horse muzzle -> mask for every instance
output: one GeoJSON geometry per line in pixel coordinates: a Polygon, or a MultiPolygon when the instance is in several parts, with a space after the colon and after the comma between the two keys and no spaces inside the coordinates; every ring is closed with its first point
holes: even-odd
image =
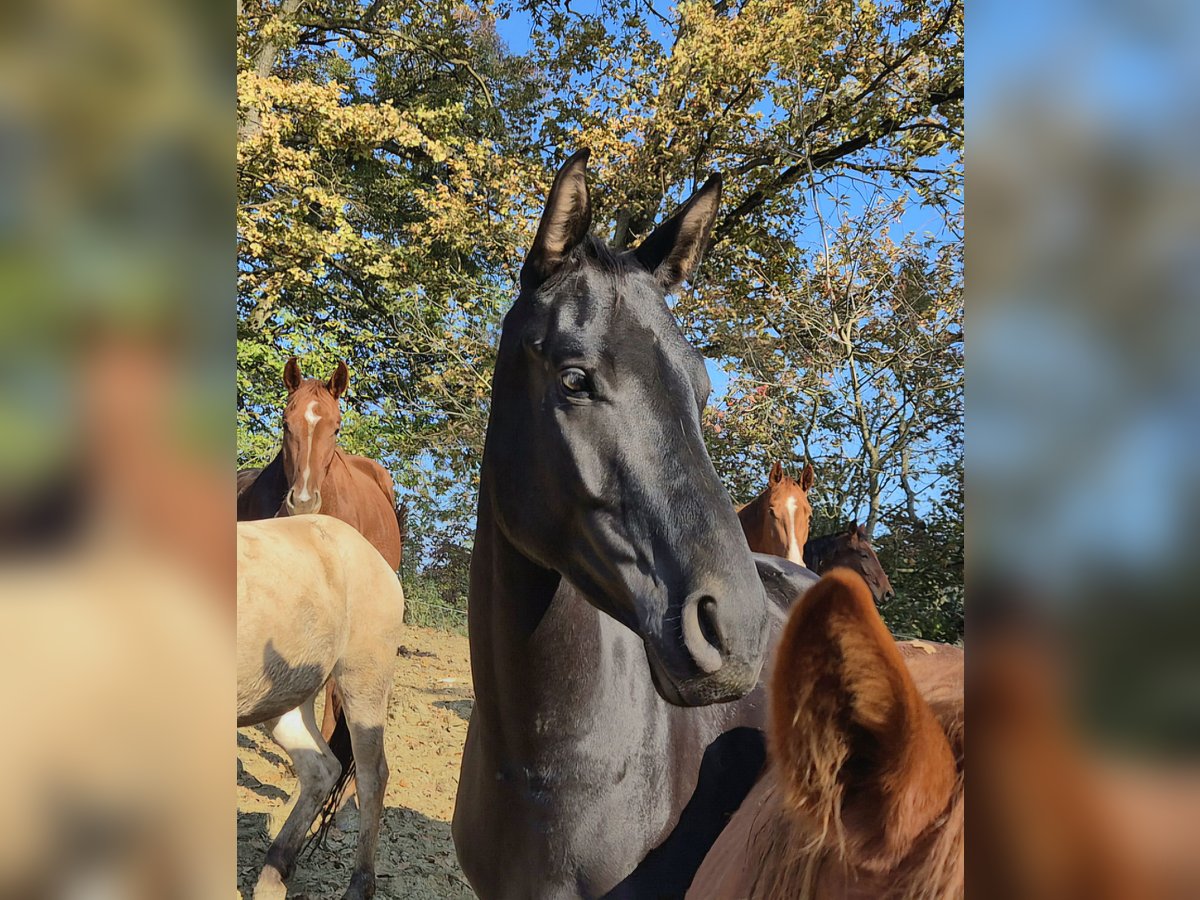
{"type": "Polygon", "coordinates": [[[284,505],[288,515],[302,515],[319,513],[321,509],[321,495],[319,490],[315,490],[305,499],[297,498],[294,488],[289,490],[285,496],[284,505]]]}
{"type": "Polygon", "coordinates": [[[736,604],[722,604],[716,599],[715,592],[700,590],[692,593],[683,601],[678,618],[678,630],[668,629],[666,642],[660,637],[645,640],[647,657],[656,688],[664,700],[679,706],[697,706],[739,699],[756,686],[761,671],[766,642],[766,619],[746,616],[744,609],[729,609],[736,604]]]}

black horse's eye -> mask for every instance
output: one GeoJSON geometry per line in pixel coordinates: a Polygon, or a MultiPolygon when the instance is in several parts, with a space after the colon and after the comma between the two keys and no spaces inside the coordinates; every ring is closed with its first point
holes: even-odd
{"type": "Polygon", "coordinates": [[[566,394],[579,398],[586,398],[589,393],[590,387],[587,375],[581,368],[566,368],[560,374],[560,382],[566,394]]]}

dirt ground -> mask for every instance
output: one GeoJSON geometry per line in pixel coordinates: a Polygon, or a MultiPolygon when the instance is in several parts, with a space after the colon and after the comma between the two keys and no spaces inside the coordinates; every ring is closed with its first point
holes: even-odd
{"type": "MultiPolygon", "coordinates": [[[[450,829],[461,755],[473,700],[467,638],[448,632],[409,626],[399,655],[385,738],[390,772],[377,860],[377,897],[413,900],[474,897],[457,865],[450,829]]],[[[238,730],[238,887],[241,897],[250,898],[270,840],[283,824],[297,783],[285,754],[260,727],[238,730]]],[[[334,827],[325,846],[301,857],[290,881],[289,899],[337,900],[346,889],[352,869],[357,835],[354,815],[339,820],[348,830],[334,827]]]]}

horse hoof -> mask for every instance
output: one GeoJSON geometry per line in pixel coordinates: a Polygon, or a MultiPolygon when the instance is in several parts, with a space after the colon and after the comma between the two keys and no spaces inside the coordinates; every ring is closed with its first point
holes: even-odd
{"type": "Polygon", "coordinates": [[[261,872],[256,884],[252,900],[286,900],[286,886],[280,873],[272,865],[267,865],[261,872]]]}

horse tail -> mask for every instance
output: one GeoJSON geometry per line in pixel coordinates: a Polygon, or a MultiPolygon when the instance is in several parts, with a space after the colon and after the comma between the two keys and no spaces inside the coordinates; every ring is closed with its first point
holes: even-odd
{"type": "Polygon", "coordinates": [[[330,794],[323,803],[319,813],[317,829],[307,842],[304,849],[310,854],[318,846],[324,846],[327,833],[333,824],[335,815],[340,807],[342,799],[354,776],[355,766],[351,736],[343,708],[338,710],[333,731],[328,741],[328,746],[341,766],[341,772],[332,789],[330,794]]]}

